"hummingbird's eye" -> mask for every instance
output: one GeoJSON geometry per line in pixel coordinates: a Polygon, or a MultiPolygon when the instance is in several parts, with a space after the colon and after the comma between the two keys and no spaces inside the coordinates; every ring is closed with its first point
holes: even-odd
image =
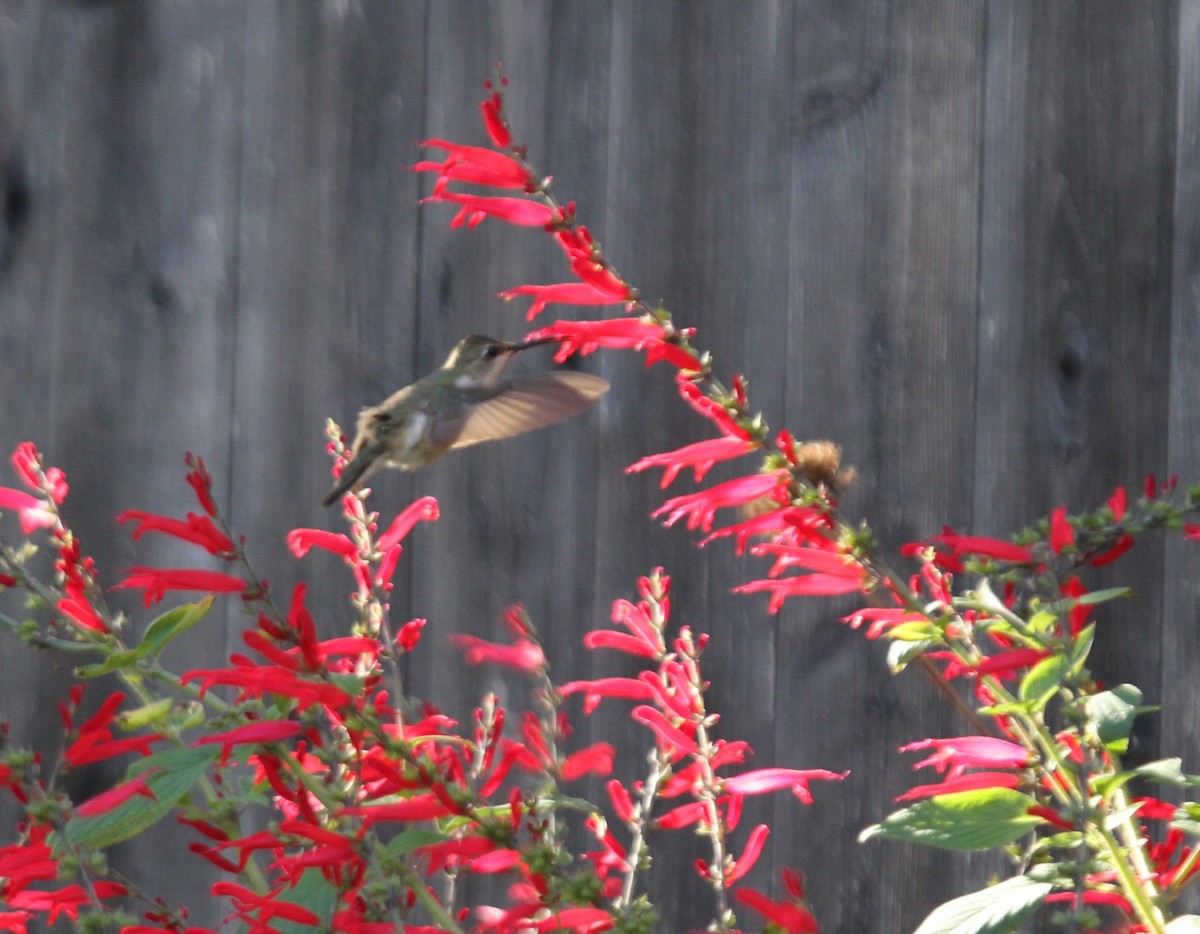
{"type": "Polygon", "coordinates": [[[500,348],[494,345],[489,345],[484,352],[486,357],[491,358],[498,356],[500,352],[500,348]]]}

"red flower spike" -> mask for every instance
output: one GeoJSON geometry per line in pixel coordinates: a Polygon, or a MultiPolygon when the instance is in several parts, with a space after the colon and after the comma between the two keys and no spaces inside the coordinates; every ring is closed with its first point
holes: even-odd
{"type": "Polygon", "coordinates": [[[46,507],[42,499],[16,489],[0,487],[0,510],[9,510],[17,512],[23,534],[28,535],[40,528],[49,528],[56,525],[57,520],[53,512],[46,507]]]}
{"type": "Polygon", "coordinates": [[[1134,535],[1128,533],[1122,533],[1110,549],[1090,557],[1087,562],[1094,567],[1104,566],[1117,560],[1133,547],[1135,543],[1134,535]]]}
{"type": "Polygon", "coordinates": [[[978,536],[957,535],[951,532],[947,532],[932,538],[933,542],[944,545],[952,551],[955,557],[963,554],[978,555],[998,560],[1021,564],[1033,563],[1034,558],[1031,549],[1002,540],[978,536]]]}

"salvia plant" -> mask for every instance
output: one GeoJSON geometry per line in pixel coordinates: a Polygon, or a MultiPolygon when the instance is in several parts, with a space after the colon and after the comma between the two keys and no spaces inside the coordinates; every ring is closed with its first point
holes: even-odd
{"type": "MultiPolygon", "coordinates": [[[[109,610],[96,566],[66,522],[67,477],[24,442],[10,458],[19,485],[0,489],[0,505],[18,525],[0,547],[0,587],[27,595],[24,612],[0,620],[19,641],[74,659],[76,682],[59,706],[65,739],[54,758],[0,741],[0,787],[23,816],[0,845],[0,930],[23,932],[64,918],[80,930],[192,933],[187,910],[141,890],[110,867],[106,850],[166,820],[178,823],[180,847],[221,872],[210,893],[223,903],[228,929],[258,932],[635,932],[656,930],[648,831],[681,830],[709,841],[696,870],[712,892],[712,931],[817,932],[798,873],[786,870],[773,894],[742,881],[765,847],[770,828],[739,826],[745,797],[786,791],[810,805],[814,784],[844,777],[824,768],[749,767],[747,743],[722,735],[707,699],[703,660],[709,636],[671,621],[669,575],[653,569],[612,606],[611,625],[585,634],[588,650],[626,655],[637,674],[554,683],[534,624],[519,606],[506,611],[504,642],[456,636],[467,664],[501,665],[529,679],[531,709],[512,712],[485,695],[467,723],[456,722],[404,690],[400,662],[420,649],[426,620],[393,621],[389,603],[402,542],[419,523],[438,520],[438,502],[422,497],[389,521],[369,509],[369,489],[340,496],[345,532],[295,528],[286,543],[298,559],[314,548],[339,556],[353,579],[351,630],[319,640],[303,582],[280,604],[252,569],[243,543],[220,512],[202,459],[186,459],[197,510],[179,518],[132,510],[118,516],[136,539],[168,536],[217,558],[224,570],[135,566],[114,587],[141,592],[147,612],[176,592],[197,597],[143,622],[109,610]],[[222,667],[173,671],[162,661],[165,647],[208,615],[215,600],[238,600],[248,612],[241,646],[222,667]],[[611,778],[616,750],[605,742],[576,744],[564,702],[580,694],[583,712],[618,704],[645,730],[646,772],[634,783],[611,778]],[[71,800],[63,781],[74,770],[111,759],[125,768],[117,785],[87,800],[71,800]],[[122,686],[82,712],[86,685],[103,674],[122,686]],[[498,878],[496,905],[471,900],[471,877],[498,878]],[[582,777],[607,779],[603,801],[582,800],[571,787],[582,777]],[[40,549],[54,555],[51,571],[32,559],[40,549]]],[[[764,575],[736,589],[767,595],[770,614],[793,598],[856,594],[862,606],[842,621],[885,645],[892,670],[921,665],[966,709],[970,734],[917,740],[902,748],[937,774],[899,796],[897,810],[861,836],[959,851],[1006,850],[1010,876],[934,909],[918,934],[981,934],[1014,931],[1039,911],[1068,929],[1161,932],[1200,931],[1200,917],[1177,914],[1175,902],[1197,873],[1200,804],[1133,796],[1132,786],[1196,786],[1177,759],[1123,766],[1135,718],[1153,709],[1131,683],[1101,688],[1087,668],[1098,606],[1131,596],[1127,588],[1088,589],[1089,572],[1116,559],[1156,529],[1200,539],[1200,491],[1150,479],[1136,498],[1120,487],[1103,506],[1079,516],[1060,508],[1007,541],[945,531],[905,547],[894,564],[879,555],[869,527],[839,515],[838,491],[849,479],[835,444],[772,431],[751,405],[743,377],[718,378],[713,359],[664,307],[644,301],[511,135],[498,77],[480,105],[489,146],[426,139],[432,204],[453,207],[452,228],[494,219],[543,231],[560,247],[569,270],[563,282],[507,289],[505,299],[527,301],[530,320],[555,303],[591,307],[603,317],[550,322],[526,339],[554,339],[558,362],[602,348],[633,351],[670,372],[682,403],[705,418],[711,436],[630,464],[629,472],[660,470],[663,488],[690,471],[695,489],[668,498],[652,515],[768,561],[764,575]],[[745,465],[737,478],[703,486],[708,470],[722,461],[745,465]]],[[[327,432],[335,479],[350,459],[344,434],[331,422],[327,432]]]]}

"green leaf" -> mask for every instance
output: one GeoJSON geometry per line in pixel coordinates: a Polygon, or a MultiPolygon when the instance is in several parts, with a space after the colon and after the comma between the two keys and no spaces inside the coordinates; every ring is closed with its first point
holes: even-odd
{"type": "Polygon", "coordinates": [[[136,650],[142,658],[157,656],[169,642],[199,622],[209,611],[213,603],[214,596],[210,595],[195,603],[182,605],[166,612],[151,623],[136,650]]]}
{"type": "Polygon", "coordinates": [[[889,642],[887,653],[887,661],[890,671],[897,673],[903,670],[911,660],[938,646],[939,642],[935,640],[912,642],[893,641],[889,642]]]}
{"type": "Polygon", "coordinates": [[[131,650],[114,652],[101,662],[79,666],[74,669],[75,676],[86,679],[90,679],[116,671],[135,667],[139,659],[138,652],[131,650]]]}
{"type": "Polygon", "coordinates": [[[1126,751],[1134,720],[1139,713],[1152,709],[1141,706],[1142,692],[1133,684],[1121,684],[1109,690],[1085,698],[1083,704],[1087,717],[1093,723],[1097,738],[1112,752],[1122,753],[1126,751]]]}
{"type": "Polygon", "coordinates": [[[932,640],[937,640],[941,634],[935,625],[927,621],[912,621],[899,624],[888,630],[887,636],[894,640],[904,642],[914,642],[932,640]]]}
{"type": "Polygon", "coordinates": [[[914,934],[1007,934],[1017,930],[1018,926],[1038,909],[1053,887],[1050,883],[1034,881],[1024,876],[1018,876],[977,892],[951,900],[938,907],[923,922],[914,934]]]}
{"type": "Polygon", "coordinates": [[[1200,934],[1200,916],[1196,915],[1185,915],[1174,919],[1166,925],[1166,930],[1171,934],[1200,934]]]}
{"type": "Polygon", "coordinates": [[[1059,690],[1070,664],[1064,655],[1053,655],[1038,662],[1022,679],[1019,690],[1019,699],[1032,705],[1034,711],[1042,709],[1059,690]]]}
{"type": "Polygon", "coordinates": [[[153,825],[173,811],[178,801],[186,795],[220,753],[219,746],[176,748],[153,754],[132,764],[127,771],[126,780],[153,769],[145,782],[156,797],[152,800],[139,795],[96,817],[73,817],[66,826],[66,838],[75,846],[99,849],[130,839],[153,825]]]}
{"type": "Polygon", "coordinates": [[[988,788],[937,796],[920,802],[910,807],[894,813],[880,823],[867,828],[859,836],[860,842],[875,838],[899,840],[959,851],[984,850],[1009,843],[1026,834],[1041,821],[1027,812],[1037,802],[1021,792],[1004,788],[988,788]]]}
{"type": "Polygon", "coordinates": [[[1081,605],[1085,606],[1094,605],[1120,598],[1132,598],[1135,594],[1131,587],[1115,587],[1094,591],[1080,596],[1069,601],[1072,605],[1081,605]]]}
{"type": "Polygon", "coordinates": [[[116,721],[122,729],[130,732],[144,728],[151,724],[163,721],[171,711],[174,703],[171,698],[163,698],[132,710],[124,711],[117,715],[116,721]]]}
{"type": "Polygon", "coordinates": [[[1040,609],[1027,621],[1028,627],[1035,632],[1044,635],[1053,632],[1058,619],[1057,615],[1044,609],[1040,609]]]}
{"type": "MultiPolygon", "coordinates": [[[[304,872],[297,884],[277,897],[283,901],[302,906],[313,912],[326,924],[331,921],[338,902],[338,891],[323,874],[320,869],[311,868],[304,872]]],[[[272,926],[285,934],[311,934],[314,930],[313,926],[283,919],[272,919],[272,926]]]]}
{"type": "Polygon", "coordinates": [[[388,841],[386,848],[389,853],[396,856],[405,856],[413,852],[420,847],[440,843],[450,839],[448,835],[432,830],[417,828],[410,828],[398,833],[388,841]]]}

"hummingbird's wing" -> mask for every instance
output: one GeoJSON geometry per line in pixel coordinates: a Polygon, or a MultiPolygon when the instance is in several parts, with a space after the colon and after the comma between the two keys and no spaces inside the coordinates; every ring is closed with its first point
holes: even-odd
{"type": "Polygon", "coordinates": [[[521,378],[505,384],[492,396],[466,408],[460,423],[452,427],[457,431],[450,446],[454,449],[509,437],[557,423],[581,413],[597,401],[609,388],[609,383],[601,378],[587,373],[567,371],[557,371],[521,378]]]}

